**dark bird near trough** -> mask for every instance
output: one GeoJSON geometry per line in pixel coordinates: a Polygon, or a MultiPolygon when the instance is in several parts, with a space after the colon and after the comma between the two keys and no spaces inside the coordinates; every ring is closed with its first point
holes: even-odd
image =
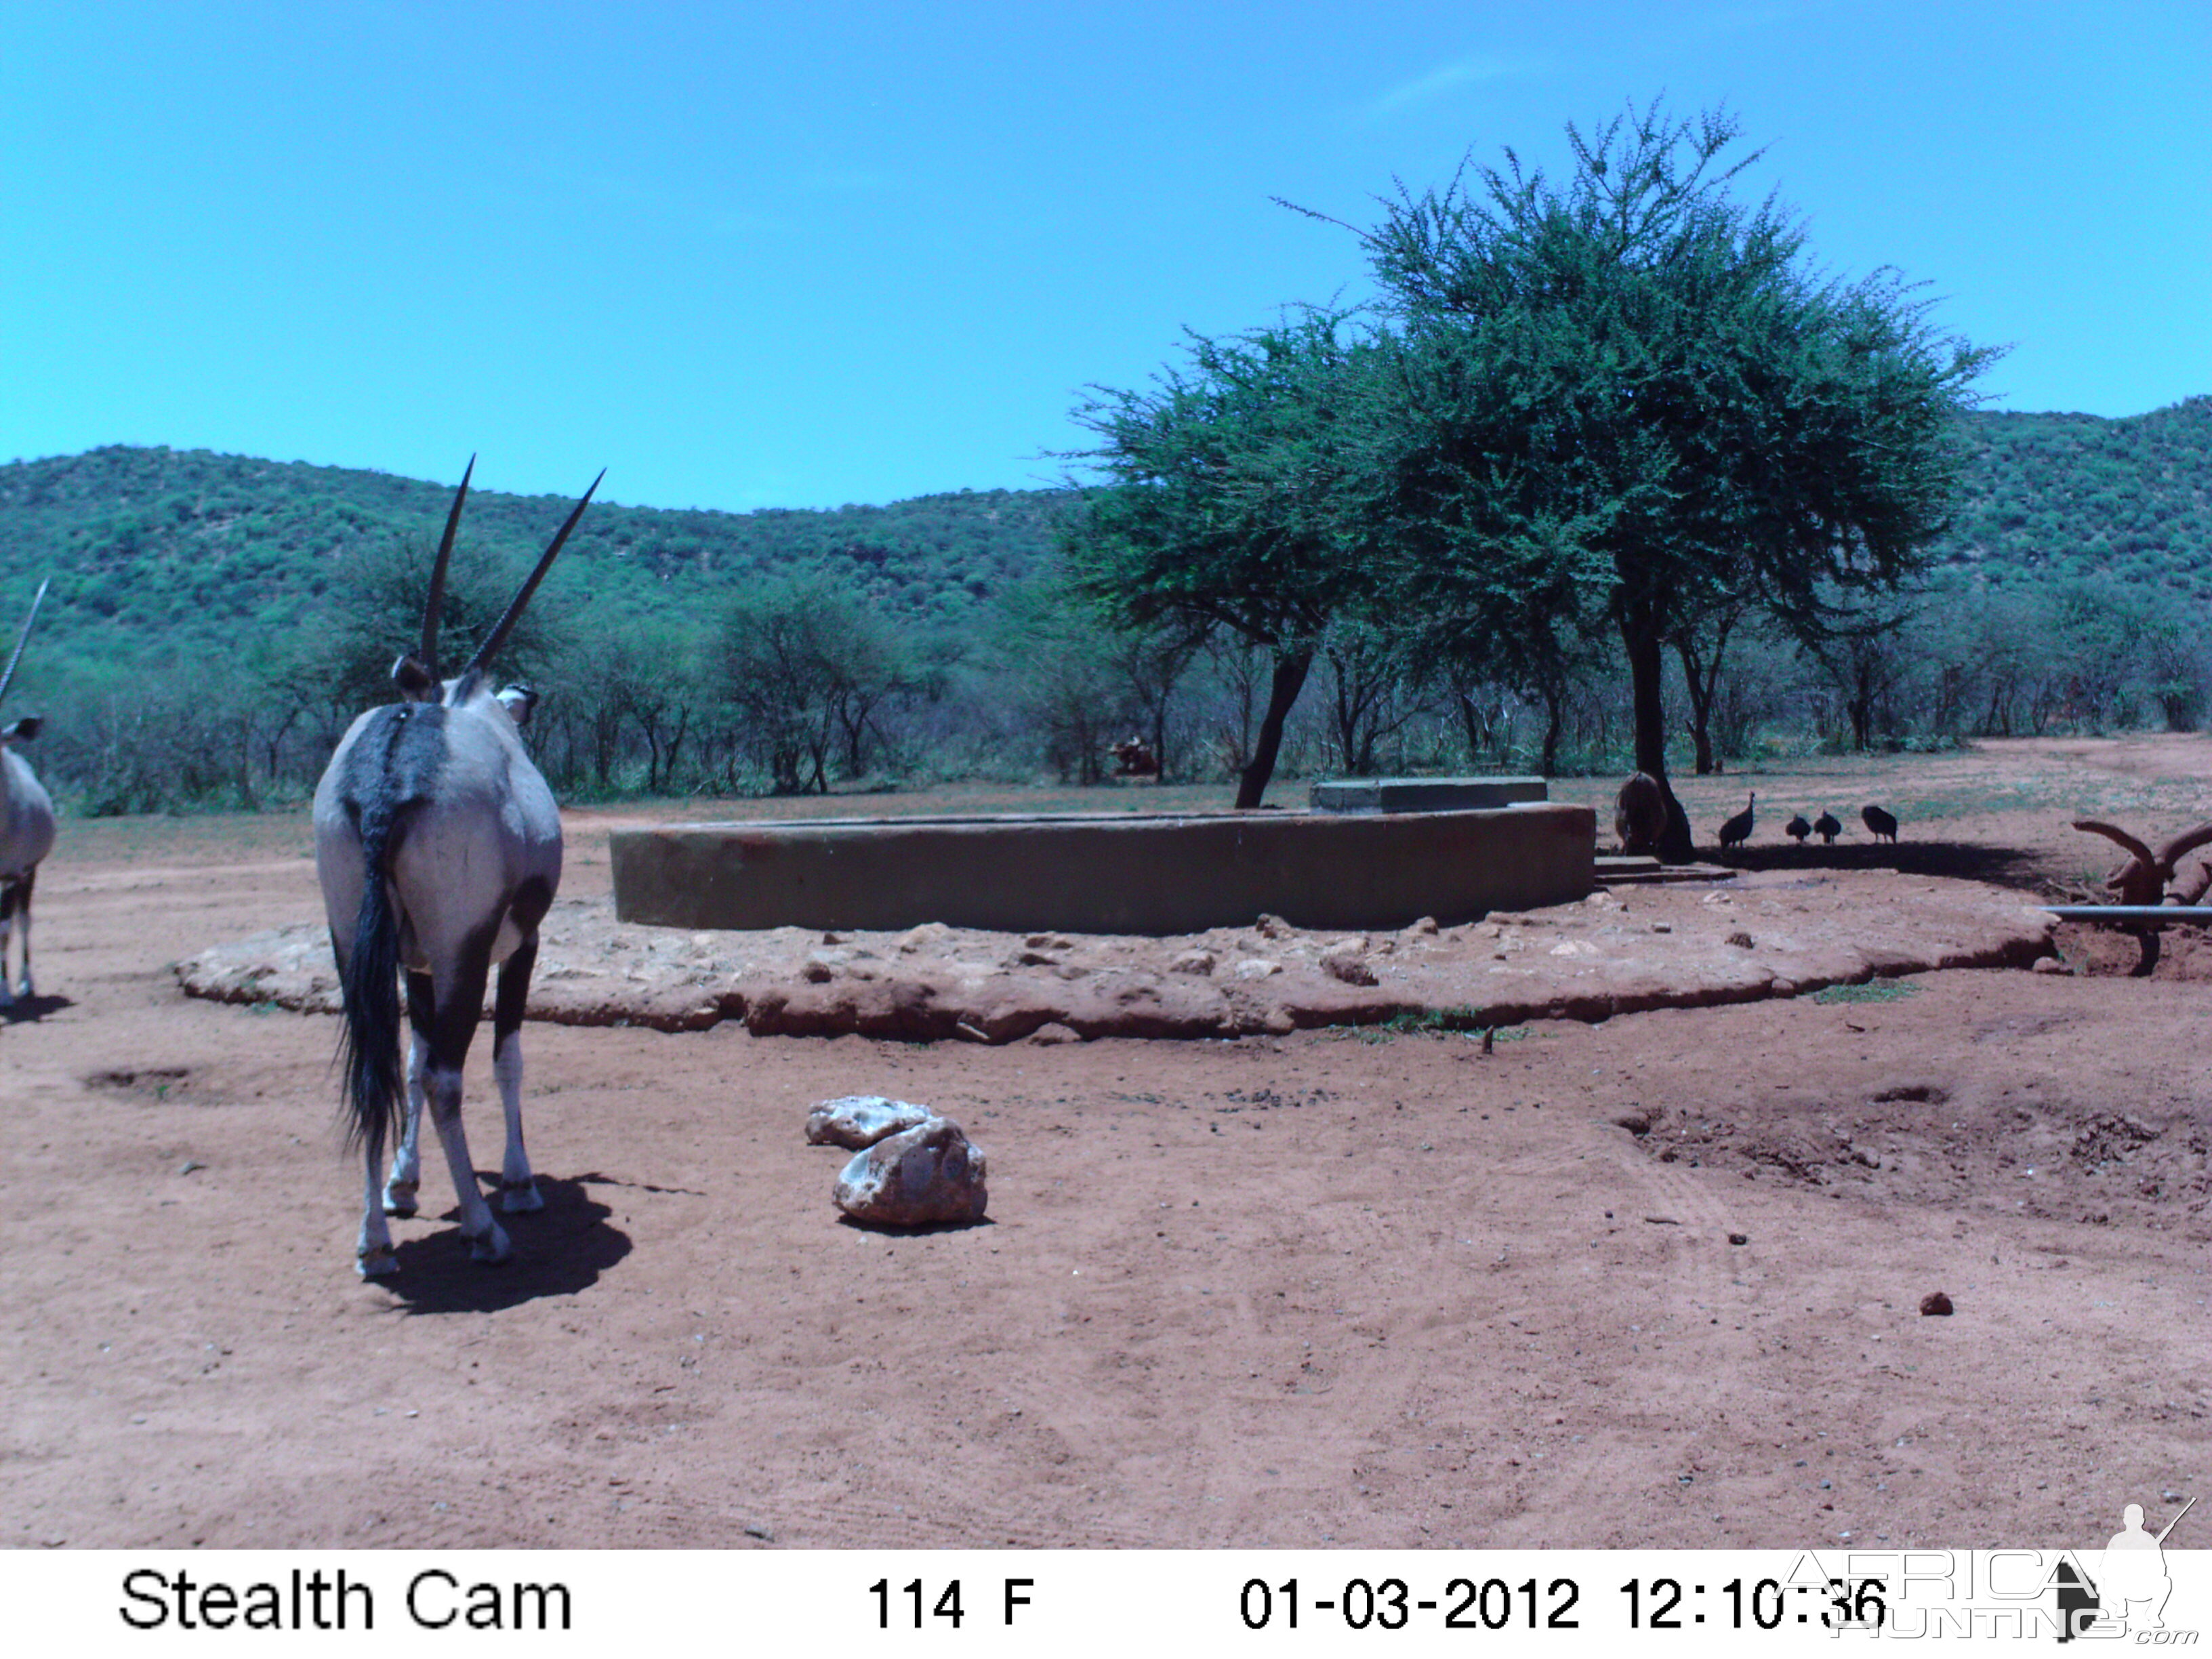
{"type": "Polygon", "coordinates": [[[1814,822],[1813,830],[1822,837],[1825,844],[1832,845],[1843,827],[1840,822],[1825,809],[1814,822]]]}
{"type": "Polygon", "coordinates": [[[1784,826],[1784,833],[1801,845],[1804,843],[1814,828],[1804,817],[1801,812],[1793,816],[1784,826]]]}
{"type": "Polygon", "coordinates": [[[1722,849],[1726,850],[1745,842],[1751,835],[1754,823],[1755,792],[1753,792],[1743,811],[1728,819],[1720,828],[1719,839],[1722,849]]]}
{"type": "Polygon", "coordinates": [[[1894,843],[1897,838],[1898,823],[1894,817],[1878,806],[1869,805],[1862,809],[1862,819],[1869,831],[1874,835],[1878,842],[1884,839],[1894,843]]]}

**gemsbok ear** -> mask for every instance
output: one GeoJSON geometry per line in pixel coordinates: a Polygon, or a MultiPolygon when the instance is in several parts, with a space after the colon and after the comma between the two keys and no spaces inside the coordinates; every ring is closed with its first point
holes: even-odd
{"type": "Polygon", "coordinates": [[[517,727],[526,727],[539,696],[535,690],[526,686],[511,685],[501,690],[495,698],[506,709],[517,727]]]}
{"type": "Polygon", "coordinates": [[[43,726],[43,717],[33,715],[21,718],[0,730],[0,740],[22,741],[37,738],[43,726]]]}
{"type": "Polygon", "coordinates": [[[390,675],[395,686],[410,701],[420,701],[434,690],[437,683],[425,664],[412,654],[404,654],[393,663],[390,675]]]}

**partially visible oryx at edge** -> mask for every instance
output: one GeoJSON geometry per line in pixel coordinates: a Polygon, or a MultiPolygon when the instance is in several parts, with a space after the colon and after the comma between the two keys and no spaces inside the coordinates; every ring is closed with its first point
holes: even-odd
{"type": "Polygon", "coordinates": [[[562,845],[557,805],[519,736],[537,696],[524,686],[493,691],[485,673],[598,487],[594,479],[476,654],[454,678],[441,679],[436,641],[451,551],[473,467],[472,458],[450,511],[431,574],[419,653],[400,656],[392,673],[402,700],[361,715],[341,740],[316,792],[313,811],[317,866],[339,971],[345,1019],[341,1050],[352,1133],[366,1152],[366,1193],[356,1263],[362,1277],[392,1273],[398,1267],[386,1218],[416,1212],[419,1122],[427,1099],[459,1201],[461,1228],[477,1261],[504,1261],[511,1246],[479,1190],[461,1120],[461,1069],[480,1018],[491,965],[501,963],[494,1013],[494,1066],[507,1121],[501,1200],[509,1212],[542,1207],[522,1139],[520,1035],[541,923],[560,881],[562,845]],[[401,1097],[399,976],[404,970],[411,1042],[404,1069],[405,1118],[387,1181],[379,1195],[380,1164],[401,1097]]]}
{"type": "MultiPolygon", "coordinates": [[[[55,837],[55,820],[50,797],[14,744],[37,738],[43,723],[36,715],[20,718],[0,729],[0,1008],[12,1008],[18,994],[27,1000],[34,996],[31,949],[31,905],[38,866],[52,849],[55,837]],[[10,933],[20,932],[21,980],[11,982],[6,964],[10,933]]],[[[0,702],[4,702],[51,578],[40,583],[4,672],[0,672],[0,702]]]]}

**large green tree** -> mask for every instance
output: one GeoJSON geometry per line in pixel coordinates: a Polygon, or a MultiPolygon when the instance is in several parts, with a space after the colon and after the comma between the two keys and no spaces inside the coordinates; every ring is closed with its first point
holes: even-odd
{"type": "Polygon", "coordinates": [[[857,776],[865,765],[866,744],[886,702],[917,687],[921,677],[897,634],[867,600],[830,574],[817,571],[763,585],[729,604],[713,646],[713,673],[738,721],[738,738],[769,774],[775,793],[829,793],[832,755],[842,757],[849,776],[857,776]]]}
{"type": "Polygon", "coordinates": [[[1315,309],[1291,314],[1278,325],[1224,340],[1192,335],[1187,367],[1170,367],[1147,392],[1105,391],[1076,415],[1103,442],[1084,456],[1108,481],[1089,492],[1064,541],[1075,585],[1125,627],[1164,628],[1187,643],[1226,635],[1266,650],[1272,659],[1268,701],[1252,755],[1240,776],[1237,805],[1258,806],[1275,765],[1285,720],[1307,679],[1330,622],[1373,606],[1377,597],[1373,550],[1379,521],[1371,509],[1374,343],[1351,329],[1344,313],[1315,309]]]}
{"type": "MultiPolygon", "coordinates": [[[[1417,198],[1403,191],[1363,239],[1389,301],[1398,410],[1386,466],[1402,601],[1417,612],[1470,617],[1598,603],[1593,617],[1620,634],[1632,677],[1637,768],[1667,783],[1663,653],[1701,617],[1736,599],[1761,605],[1808,641],[1830,631],[1836,595],[1895,586],[1945,525],[1959,465],[1952,428],[1990,352],[1931,328],[1926,302],[1890,270],[1850,283],[1823,279],[1806,262],[1804,232],[1774,202],[1742,206],[1729,186],[1756,155],[1722,165],[1740,127],[1723,112],[1673,121],[1654,103],[1586,135],[1570,125],[1573,176],[1556,185],[1515,156],[1417,198]]],[[[1668,858],[1691,855],[1690,826],[1669,790],[1668,858]]]]}
{"type": "MultiPolygon", "coordinates": [[[[330,693],[353,712],[396,699],[391,674],[395,659],[420,639],[434,555],[432,547],[413,538],[392,538],[368,543],[336,561],[331,574],[332,604],[320,627],[301,630],[295,663],[280,672],[294,677],[308,668],[321,672],[330,693]]],[[[454,546],[441,607],[439,653],[447,664],[462,664],[490,632],[528,574],[529,567],[465,536],[454,546]]],[[[517,623],[492,671],[508,681],[534,679],[574,637],[575,617],[557,572],[517,623]]]]}

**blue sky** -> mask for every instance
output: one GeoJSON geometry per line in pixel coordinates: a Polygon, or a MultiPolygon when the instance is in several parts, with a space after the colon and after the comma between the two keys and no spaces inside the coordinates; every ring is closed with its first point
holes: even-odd
{"type": "Polygon", "coordinates": [[[1990,407],[2134,415],[2212,388],[2212,4],[2100,3],[1711,3],[1024,4],[48,4],[9,3],[0,85],[0,460],[155,442],[453,480],[474,451],[483,488],[574,493],[604,464],[610,500],[665,507],[818,507],[1057,481],[1085,386],[1136,386],[1176,354],[1184,327],[1226,333],[1269,321],[1285,302],[1361,298],[1365,273],[1350,233],[1284,210],[1274,196],[1363,225],[1398,178],[1419,191],[1504,147],[1556,164],[1569,119],[1588,126],[1662,92],[1678,114],[1725,102],[1766,153],[1747,193],[1774,188],[1805,218],[1820,264],[1844,276],[1888,264],[1929,283],[1948,329],[2014,349],[1984,380],[1990,407]]]}

